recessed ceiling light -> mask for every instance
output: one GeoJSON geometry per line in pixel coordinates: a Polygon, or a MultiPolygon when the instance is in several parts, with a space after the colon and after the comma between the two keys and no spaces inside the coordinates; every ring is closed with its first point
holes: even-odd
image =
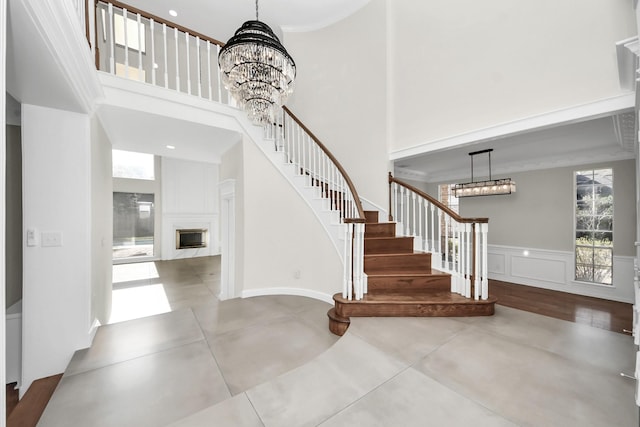
{"type": "Polygon", "coordinates": [[[173,10],[172,8],[170,11],[169,9],[169,14],[174,17],[177,17],[178,15],[177,11],[173,10]]]}
{"type": "Polygon", "coordinates": [[[175,146],[171,145],[166,145],[166,149],[167,148],[172,150],[175,149],[175,146]]]}

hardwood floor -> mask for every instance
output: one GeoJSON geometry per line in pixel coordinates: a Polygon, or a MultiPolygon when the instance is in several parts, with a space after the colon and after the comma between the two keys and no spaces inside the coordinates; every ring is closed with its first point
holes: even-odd
{"type": "Polygon", "coordinates": [[[63,374],[56,375],[40,379],[33,382],[31,386],[20,401],[14,408],[11,413],[7,412],[7,427],[35,427],[59,382],[63,374]]]}
{"type": "Polygon", "coordinates": [[[631,304],[612,301],[521,285],[493,280],[489,280],[490,295],[498,299],[497,304],[572,322],[584,324],[594,327],[621,333],[625,330],[629,331],[632,329],[633,311],[631,304]]]}

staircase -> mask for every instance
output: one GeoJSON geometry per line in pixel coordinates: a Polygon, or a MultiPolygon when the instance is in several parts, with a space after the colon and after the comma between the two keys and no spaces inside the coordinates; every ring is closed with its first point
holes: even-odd
{"type": "Polygon", "coordinates": [[[332,333],[341,336],[347,331],[351,317],[435,317],[468,316],[489,316],[494,314],[495,298],[490,297],[485,300],[474,300],[451,292],[451,275],[432,268],[431,261],[432,253],[414,251],[414,237],[396,237],[396,223],[379,223],[378,212],[365,210],[366,219],[364,241],[364,271],[368,278],[368,291],[361,300],[349,300],[338,293],[333,296],[335,307],[328,311],[329,327],[332,333]]]}

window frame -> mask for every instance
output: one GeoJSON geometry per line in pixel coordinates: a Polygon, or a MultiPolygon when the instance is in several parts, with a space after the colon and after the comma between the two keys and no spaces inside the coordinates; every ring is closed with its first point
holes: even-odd
{"type": "Polygon", "coordinates": [[[601,167],[597,168],[587,168],[573,171],[573,193],[572,197],[573,209],[573,231],[572,235],[573,253],[573,281],[591,285],[613,287],[614,269],[614,226],[615,199],[614,178],[614,171],[612,167],[601,167]],[[605,216],[610,218],[610,226],[606,229],[601,229],[595,226],[597,215],[593,215],[596,211],[592,210],[588,218],[591,218],[591,228],[578,228],[580,221],[585,218],[585,214],[581,214],[579,219],[578,192],[580,187],[585,187],[585,184],[578,184],[578,175],[585,175],[586,171],[590,173],[590,184],[586,184],[592,189],[590,193],[594,194],[597,185],[606,186],[606,184],[597,184],[594,182],[598,172],[605,172],[603,175],[611,176],[610,190],[611,202],[610,213],[605,216]],[[592,250],[591,263],[578,263],[580,248],[592,250]],[[596,264],[596,251],[606,250],[609,253],[605,256],[609,263],[607,264],[596,264]],[[606,235],[610,235],[610,245],[597,245],[596,234],[606,235]],[[599,266],[609,271],[608,277],[609,281],[597,280],[597,272],[599,266]],[[591,244],[579,244],[577,234],[580,233],[590,233],[591,244]],[[580,265],[591,270],[590,281],[583,275],[578,276],[578,269],[580,265]]]}

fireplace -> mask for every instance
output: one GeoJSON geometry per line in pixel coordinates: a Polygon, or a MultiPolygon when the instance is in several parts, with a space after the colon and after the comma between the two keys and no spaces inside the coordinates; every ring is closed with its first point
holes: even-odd
{"type": "Polygon", "coordinates": [[[208,241],[208,229],[176,229],[176,249],[206,248],[208,241]]]}

